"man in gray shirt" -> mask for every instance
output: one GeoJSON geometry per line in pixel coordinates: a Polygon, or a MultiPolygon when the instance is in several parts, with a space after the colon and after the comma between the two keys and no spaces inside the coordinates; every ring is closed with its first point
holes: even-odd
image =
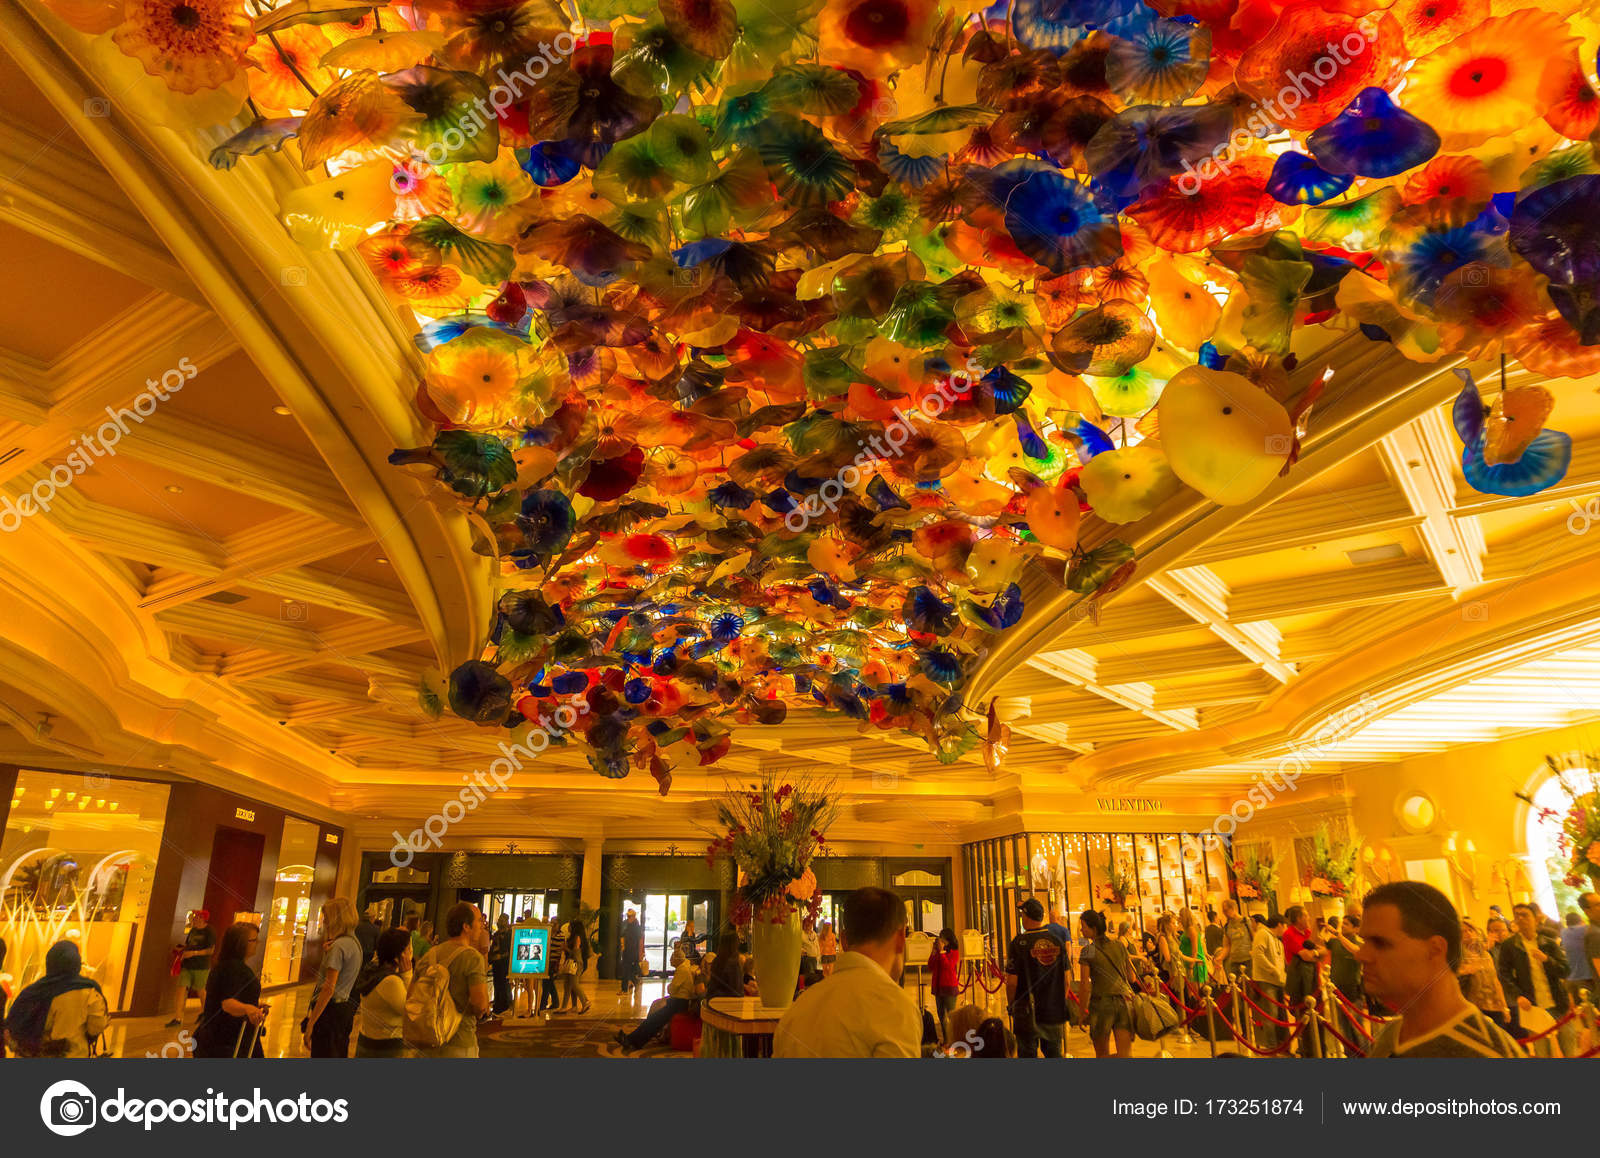
{"type": "Polygon", "coordinates": [[[459,902],[447,910],[445,928],[448,939],[430,950],[414,967],[417,972],[434,964],[442,964],[449,974],[449,994],[461,1016],[460,1025],[451,1039],[440,1047],[417,1050],[417,1057],[478,1057],[477,1020],[491,1007],[486,954],[489,944],[488,926],[477,906],[467,902],[459,902]]]}

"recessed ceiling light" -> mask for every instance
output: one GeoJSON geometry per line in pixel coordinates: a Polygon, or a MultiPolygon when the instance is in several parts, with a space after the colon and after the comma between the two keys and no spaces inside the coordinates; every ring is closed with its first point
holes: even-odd
{"type": "Polygon", "coordinates": [[[387,565],[390,561],[385,557],[380,556],[376,558],[376,563],[383,565],[387,565]]]}
{"type": "Polygon", "coordinates": [[[292,412],[290,408],[284,405],[273,406],[273,413],[280,416],[291,416],[292,412]]]}
{"type": "Polygon", "coordinates": [[[179,494],[183,493],[183,489],[180,485],[174,484],[169,484],[164,488],[168,493],[175,494],[179,494]]]}

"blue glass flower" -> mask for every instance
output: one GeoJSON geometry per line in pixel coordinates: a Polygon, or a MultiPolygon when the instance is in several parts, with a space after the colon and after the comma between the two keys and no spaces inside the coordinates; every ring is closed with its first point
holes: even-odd
{"type": "Polygon", "coordinates": [[[492,663],[476,660],[461,664],[451,672],[448,689],[448,699],[451,709],[457,716],[483,726],[497,725],[504,721],[511,708],[512,686],[492,663]]]}
{"type": "Polygon", "coordinates": [[[1348,174],[1334,174],[1327,171],[1306,155],[1291,151],[1280,155],[1275,163],[1267,184],[1267,193],[1283,204],[1319,204],[1341,194],[1353,184],[1354,177],[1348,174]]]}
{"type": "Polygon", "coordinates": [[[714,617],[709,625],[711,638],[719,643],[724,644],[738,638],[742,633],[745,622],[743,618],[736,613],[728,612],[714,617]]]}
{"type": "Polygon", "coordinates": [[[531,490],[524,497],[520,513],[514,522],[526,538],[527,548],[536,554],[547,557],[563,550],[576,528],[576,517],[568,497],[560,490],[540,488],[531,490]]]}
{"type": "Polygon", "coordinates": [[[583,671],[569,671],[556,676],[551,681],[552,690],[558,695],[572,695],[580,693],[586,690],[589,684],[589,678],[587,673],[583,671]]]}
{"type": "Polygon", "coordinates": [[[919,652],[918,658],[923,673],[934,682],[952,687],[962,679],[962,668],[958,657],[952,652],[942,649],[929,649],[919,652]]]}
{"type": "Polygon", "coordinates": [[[1578,333],[1581,345],[1600,345],[1600,175],[1585,174],[1550,183],[1519,198],[1511,215],[1509,246],[1549,280],[1547,291],[1556,308],[1578,333]]]}
{"type": "Polygon", "coordinates": [[[918,188],[930,182],[944,172],[948,158],[942,155],[926,156],[910,156],[903,153],[888,138],[880,138],[878,142],[877,162],[882,170],[892,179],[909,187],[918,188]]]}
{"type": "Polygon", "coordinates": [[[907,628],[914,631],[941,636],[949,633],[954,627],[954,606],[946,602],[926,586],[918,586],[907,593],[903,609],[903,615],[907,628]]]}
{"type": "Polygon", "coordinates": [[[1440,135],[1422,120],[1399,108],[1385,90],[1375,87],[1364,88],[1339,115],[1306,138],[1309,149],[1321,166],[1331,173],[1380,178],[1398,175],[1429,160],[1440,150],[1440,135]]]}
{"type": "Polygon", "coordinates": [[[1484,453],[1486,438],[1485,409],[1471,372],[1465,369],[1455,369],[1464,386],[1451,410],[1453,423],[1463,443],[1462,462],[1464,479],[1481,493],[1516,497],[1527,496],[1551,487],[1564,477],[1570,465],[1572,445],[1570,435],[1544,428],[1530,443],[1516,461],[1491,465],[1487,463],[1484,453]]]}
{"type": "Polygon", "coordinates": [[[525,150],[516,150],[520,166],[536,184],[542,187],[554,187],[571,180],[578,175],[582,167],[577,160],[541,142],[525,150]]]}
{"type": "Polygon", "coordinates": [[[1122,252],[1122,236],[1115,217],[1100,210],[1086,188],[1056,171],[1036,172],[1014,190],[1006,201],[1005,227],[1019,249],[1058,275],[1078,269],[1111,264],[1122,252]]]}
{"type": "Polygon", "coordinates": [[[1031,383],[1003,366],[999,366],[984,375],[980,380],[980,391],[992,401],[993,413],[998,416],[1013,413],[1026,401],[1032,390],[1031,383]]]}
{"type": "Polygon", "coordinates": [[[909,509],[909,505],[894,490],[881,475],[874,475],[873,479],[869,482],[866,489],[869,497],[884,511],[891,509],[909,509]]]}

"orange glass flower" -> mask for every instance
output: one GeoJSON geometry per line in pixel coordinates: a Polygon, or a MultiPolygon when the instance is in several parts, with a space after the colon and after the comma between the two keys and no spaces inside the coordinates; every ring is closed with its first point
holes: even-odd
{"type": "Polygon", "coordinates": [[[331,48],[326,34],[314,26],[295,26],[274,33],[272,37],[259,38],[247,54],[250,65],[260,73],[251,77],[251,92],[258,105],[274,110],[307,109],[316,96],[311,89],[321,90],[328,81],[327,75],[319,65],[320,58],[331,48]]]}
{"type": "Polygon", "coordinates": [[[1407,111],[1423,119],[1440,134],[1444,149],[1463,149],[1513,132],[1544,116],[1550,97],[1547,73],[1564,65],[1577,41],[1559,15],[1538,9],[1521,9],[1500,17],[1493,17],[1417,61],[1409,73],[1404,98],[1407,111]]]}
{"type": "Polygon", "coordinates": [[[124,20],[111,36],[120,51],[138,60],[149,74],[159,78],[172,90],[186,94],[216,88],[235,77],[256,37],[250,20],[240,0],[127,0],[124,20]]]}
{"type": "Polygon", "coordinates": [[[1364,88],[1388,88],[1402,60],[1401,33],[1395,19],[1386,13],[1362,18],[1322,7],[1320,0],[1303,1],[1286,8],[1269,35],[1255,42],[1240,58],[1235,76],[1240,87],[1261,102],[1266,114],[1287,128],[1304,132],[1325,124],[1346,107],[1364,88]]]}
{"type": "Polygon", "coordinates": [[[887,76],[901,68],[921,63],[925,57],[938,8],[937,0],[830,0],[819,16],[820,57],[833,66],[857,69],[869,77],[887,76]]]}

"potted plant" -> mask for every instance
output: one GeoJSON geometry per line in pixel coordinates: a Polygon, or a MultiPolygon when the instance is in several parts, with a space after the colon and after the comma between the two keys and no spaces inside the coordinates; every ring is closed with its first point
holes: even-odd
{"type": "Polygon", "coordinates": [[[838,801],[829,786],[805,780],[781,783],[769,775],[748,789],[730,791],[718,805],[717,816],[721,832],[706,849],[710,863],[724,853],[732,856],[740,872],[733,917],[734,925],[750,924],[755,977],[764,1007],[783,1009],[792,1002],[799,967],[802,909],[814,919],[820,909],[820,895],[809,862],[825,843],[825,832],[838,814],[838,801]]]}
{"type": "Polygon", "coordinates": [[[1343,915],[1346,900],[1352,885],[1363,842],[1358,836],[1346,841],[1336,841],[1331,838],[1327,826],[1323,823],[1316,833],[1311,863],[1304,876],[1304,882],[1319,906],[1319,915],[1328,918],[1336,918],[1343,915]]]}
{"type": "Polygon", "coordinates": [[[1272,859],[1263,857],[1253,849],[1243,860],[1235,860],[1234,865],[1237,893],[1246,913],[1265,915],[1268,909],[1268,898],[1275,895],[1277,882],[1277,865],[1272,859]]]}

